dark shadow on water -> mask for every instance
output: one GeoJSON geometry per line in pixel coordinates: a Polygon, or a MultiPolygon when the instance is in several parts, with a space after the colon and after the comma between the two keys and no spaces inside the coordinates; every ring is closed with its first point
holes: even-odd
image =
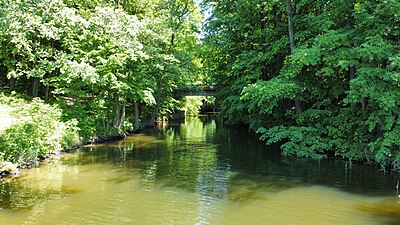
{"type": "Polygon", "coordinates": [[[119,183],[123,183],[128,181],[132,179],[132,177],[125,176],[121,175],[123,176],[119,176],[105,179],[105,181],[110,182],[119,183]]]}
{"type": "Polygon", "coordinates": [[[219,160],[229,163],[231,170],[250,175],[257,175],[266,177],[273,176],[302,183],[302,185],[323,185],[340,189],[340,190],[352,193],[371,196],[395,196],[397,179],[389,174],[384,174],[376,168],[368,165],[356,163],[351,163],[342,159],[313,160],[307,159],[289,159],[282,156],[278,145],[266,146],[263,142],[259,141],[257,136],[246,129],[237,128],[233,129],[225,127],[221,124],[218,124],[215,136],[215,142],[219,147],[218,156],[219,160]]]}
{"type": "Polygon", "coordinates": [[[293,180],[287,180],[282,178],[278,178],[270,176],[249,176],[245,174],[234,174],[231,178],[228,189],[228,199],[232,201],[239,202],[244,202],[254,200],[266,199],[265,193],[271,193],[278,192],[299,186],[300,184],[293,180]]]}
{"type": "Polygon", "coordinates": [[[67,195],[79,193],[83,192],[83,190],[82,189],[69,187],[65,185],[62,185],[61,188],[61,193],[67,195]]]}

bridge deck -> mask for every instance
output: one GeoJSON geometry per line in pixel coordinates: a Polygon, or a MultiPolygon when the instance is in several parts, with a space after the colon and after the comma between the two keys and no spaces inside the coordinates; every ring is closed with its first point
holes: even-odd
{"type": "Polygon", "coordinates": [[[211,85],[204,85],[202,86],[187,86],[178,88],[177,95],[180,96],[215,96],[216,92],[215,86],[211,85]]]}

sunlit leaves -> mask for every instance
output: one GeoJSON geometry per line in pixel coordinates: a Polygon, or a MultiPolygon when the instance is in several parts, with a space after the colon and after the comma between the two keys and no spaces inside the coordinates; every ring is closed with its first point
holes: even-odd
{"type": "Polygon", "coordinates": [[[245,101],[248,105],[250,112],[264,114],[268,114],[272,113],[273,108],[278,106],[278,101],[283,98],[294,98],[295,94],[299,88],[297,84],[284,79],[277,78],[269,81],[259,81],[256,83],[248,86],[243,89],[241,100],[245,101]]]}

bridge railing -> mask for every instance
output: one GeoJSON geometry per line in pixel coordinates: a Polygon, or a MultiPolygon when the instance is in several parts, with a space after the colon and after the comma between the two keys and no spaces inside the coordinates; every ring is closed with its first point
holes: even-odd
{"type": "Polygon", "coordinates": [[[213,85],[191,85],[187,86],[184,86],[178,87],[178,90],[181,91],[215,91],[215,86],[213,85]]]}

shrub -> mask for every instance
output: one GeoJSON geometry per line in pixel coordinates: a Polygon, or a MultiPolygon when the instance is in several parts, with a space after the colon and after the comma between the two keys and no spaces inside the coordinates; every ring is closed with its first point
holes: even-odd
{"type": "Polygon", "coordinates": [[[14,113],[18,120],[9,127],[0,132],[0,150],[3,156],[3,160],[16,163],[20,163],[29,159],[37,159],[56,152],[64,148],[70,148],[79,142],[78,128],[76,126],[77,122],[73,120],[65,122],[61,122],[61,111],[57,106],[46,104],[38,98],[33,99],[30,103],[13,100],[8,97],[0,96],[3,103],[6,99],[11,106],[15,108],[14,113]]]}

